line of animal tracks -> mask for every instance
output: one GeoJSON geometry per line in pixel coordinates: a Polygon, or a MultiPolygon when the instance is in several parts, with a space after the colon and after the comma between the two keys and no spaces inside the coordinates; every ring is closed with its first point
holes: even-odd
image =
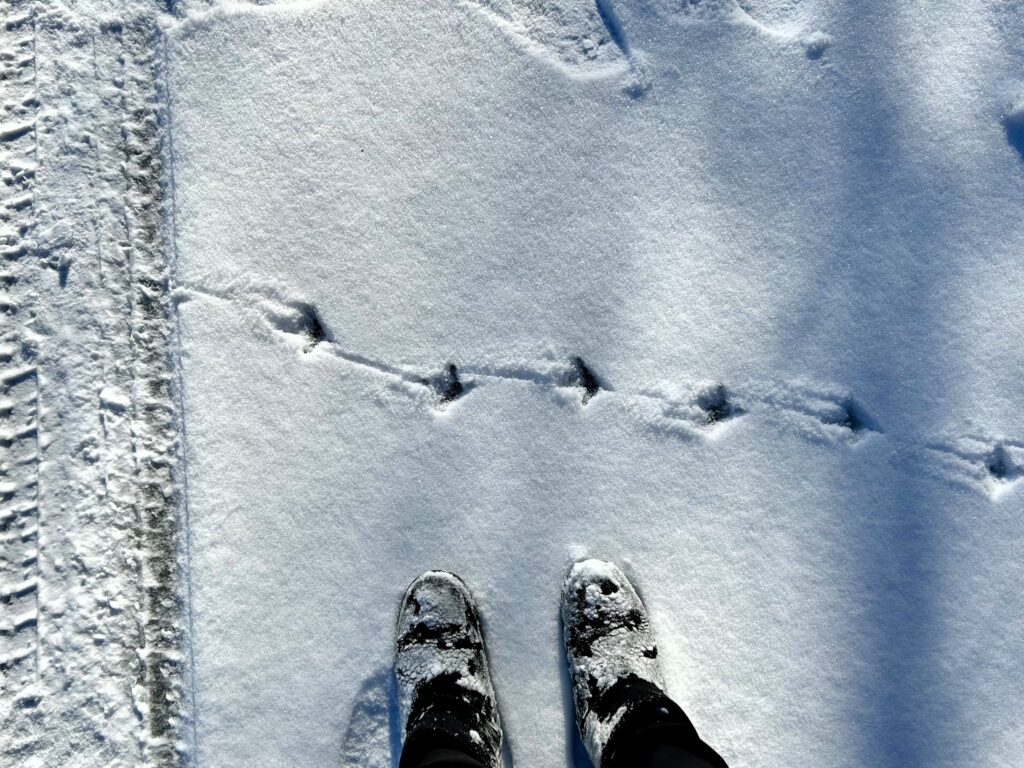
{"type": "MultiPolygon", "coordinates": [[[[996,499],[1024,477],[1024,439],[975,433],[947,435],[923,442],[905,439],[885,429],[871,412],[870,407],[845,388],[831,384],[766,381],[719,382],[699,379],[631,388],[620,387],[602,377],[600,361],[573,356],[539,358],[533,362],[492,360],[452,360],[432,370],[378,359],[343,346],[335,332],[327,327],[312,303],[275,288],[234,287],[217,291],[189,284],[175,288],[174,301],[178,305],[199,297],[232,304],[236,311],[250,314],[283,339],[296,340],[295,348],[303,355],[316,351],[337,358],[340,363],[382,378],[437,411],[449,411],[458,401],[491,382],[503,381],[560,392],[574,392],[584,408],[596,397],[618,398],[639,406],[630,410],[644,426],[685,440],[716,439],[729,423],[740,418],[759,419],[823,445],[853,447],[865,438],[878,437],[896,445],[899,467],[977,490],[996,499]]],[[[663,380],[654,374],[651,382],[663,380]]]]}

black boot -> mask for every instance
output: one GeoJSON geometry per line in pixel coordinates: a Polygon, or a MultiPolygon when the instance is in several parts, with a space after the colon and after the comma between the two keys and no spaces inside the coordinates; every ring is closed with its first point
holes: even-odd
{"type": "Polygon", "coordinates": [[[656,644],[645,606],[622,571],[613,564],[597,560],[576,562],[565,581],[562,593],[563,632],[576,709],[576,718],[581,736],[595,768],[633,768],[655,766],[726,768],[723,760],[701,740],[684,712],[666,695],[656,644]]]}
{"type": "Polygon", "coordinates": [[[474,600],[464,582],[455,575],[438,570],[422,574],[407,590],[398,619],[395,667],[403,745],[401,768],[435,765],[499,768],[502,737],[493,687],[491,683],[480,624],[474,600]]]}

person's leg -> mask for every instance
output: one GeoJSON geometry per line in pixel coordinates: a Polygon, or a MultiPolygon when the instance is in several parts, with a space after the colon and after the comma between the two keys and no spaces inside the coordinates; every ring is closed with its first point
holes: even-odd
{"type": "Polygon", "coordinates": [[[402,751],[400,768],[486,768],[485,764],[471,754],[467,753],[460,742],[437,733],[429,734],[422,731],[407,739],[402,751]]]}
{"type": "Polygon", "coordinates": [[[406,594],[400,611],[396,644],[395,671],[403,745],[400,768],[498,768],[502,736],[475,603],[464,582],[452,574],[435,571],[425,574],[413,582],[406,594]]]}
{"type": "Polygon", "coordinates": [[[724,762],[714,762],[698,755],[691,750],[668,744],[657,744],[649,747],[640,749],[625,762],[620,763],[621,766],[630,766],[634,768],[718,768],[724,762]]]}
{"type": "Polygon", "coordinates": [[[566,655],[572,680],[578,728],[594,766],[606,768],[726,768],[726,764],[699,736],[682,709],[665,694],[658,653],[646,608],[624,574],[613,564],[595,560],[577,562],[564,583],[562,595],[562,616],[566,655]]]}
{"type": "Polygon", "coordinates": [[[610,692],[628,701],[627,710],[614,729],[602,754],[602,768],[727,768],[725,761],[709,746],[701,740],[689,719],[681,708],[665,694],[647,681],[627,681],[621,684],[621,692],[610,692]]]}
{"type": "Polygon", "coordinates": [[[486,768],[491,761],[483,740],[474,740],[471,734],[479,726],[480,714],[488,709],[484,696],[459,685],[459,678],[452,674],[445,674],[430,680],[417,689],[406,724],[406,734],[399,768],[486,768]]]}
{"type": "Polygon", "coordinates": [[[483,764],[463,752],[455,750],[441,749],[430,752],[422,761],[415,764],[417,768],[484,768],[483,764]]]}

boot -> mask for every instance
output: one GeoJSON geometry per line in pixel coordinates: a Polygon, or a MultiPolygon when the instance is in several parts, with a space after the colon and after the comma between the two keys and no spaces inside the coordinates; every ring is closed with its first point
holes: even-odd
{"type": "Polygon", "coordinates": [[[442,571],[429,571],[414,581],[407,591],[399,614],[396,645],[395,671],[403,747],[401,763],[403,767],[417,765],[432,754],[443,752],[461,753],[467,757],[466,765],[478,763],[485,768],[500,768],[502,735],[476,604],[466,585],[458,576],[442,571]]]}
{"type": "Polygon", "coordinates": [[[595,768],[608,764],[608,745],[617,727],[652,713],[673,720],[683,712],[666,697],[657,649],[646,608],[622,571],[613,564],[591,559],[576,563],[565,580],[562,591],[561,609],[565,647],[575,702],[577,726],[595,768]]]}

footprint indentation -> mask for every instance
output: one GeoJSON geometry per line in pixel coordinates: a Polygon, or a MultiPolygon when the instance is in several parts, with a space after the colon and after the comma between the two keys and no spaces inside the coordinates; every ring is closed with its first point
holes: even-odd
{"type": "Polygon", "coordinates": [[[459,398],[468,392],[471,386],[464,384],[459,377],[458,369],[455,364],[449,363],[440,374],[419,380],[423,385],[429,387],[436,395],[439,407],[443,407],[459,398]]]}
{"type": "Polygon", "coordinates": [[[1002,118],[1002,124],[1006,134],[1007,141],[1010,145],[1018,154],[1023,162],[1024,160],[1024,100],[1022,100],[1011,107],[1002,118]]]}
{"type": "Polygon", "coordinates": [[[602,389],[598,379],[580,356],[573,356],[570,361],[571,367],[565,385],[583,389],[582,401],[584,405],[602,389]]]}
{"type": "Polygon", "coordinates": [[[719,384],[704,391],[697,396],[695,403],[701,412],[701,419],[707,427],[729,420],[744,413],[743,409],[733,402],[727,389],[723,384],[719,384]]]}

